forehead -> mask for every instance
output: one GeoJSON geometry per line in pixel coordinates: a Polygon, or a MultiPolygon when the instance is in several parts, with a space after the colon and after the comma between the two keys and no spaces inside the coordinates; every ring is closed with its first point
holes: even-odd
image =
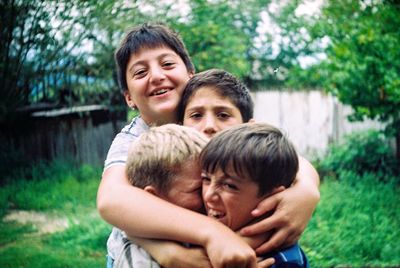
{"type": "Polygon", "coordinates": [[[179,168],[175,170],[175,175],[173,179],[172,184],[180,183],[181,184],[189,184],[196,181],[200,178],[201,170],[201,169],[200,165],[198,161],[193,159],[189,159],[181,164],[179,168]]]}
{"type": "Polygon", "coordinates": [[[148,60],[153,58],[157,58],[165,56],[172,56],[180,58],[178,54],[172,49],[167,46],[159,45],[161,46],[145,46],[140,48],[130,55],[129,61],[131,64],[134,63],[138,61],[143,61],[148,60]]]}
{"type": "Polygon", "coordinates": [[[196,90],[193,95],[189,98],[188,105],[188,106],[193,103],[201,101],[205,102],[209,104],[220,105],[231,107],[235,107],[236,109],[236,106],[229,96],[224,96],[219,88],[211,86],[203,86],[196,90]]]}

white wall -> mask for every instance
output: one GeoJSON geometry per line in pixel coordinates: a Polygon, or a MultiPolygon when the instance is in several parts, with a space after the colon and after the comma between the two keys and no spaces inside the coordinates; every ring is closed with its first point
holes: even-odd
{"type": "Polygon", "coordinates": [[[254,117],[257,122],[266,122],[274,125],[284,130],[295,145],[300,153],[308,158],[312,158],[318,155],[322,155],[330,142],[338,141],[343,135],[353,131],[371,128],[382,128],[383,126],[377,122],[369,120],[362,122],[348,122],[347,117],[351,112],[351,107],[342,104],[333,96],[327,95],[320,91],[277,91],[267,91],[253,92],[252,94],[255,106],[254,117]]]}

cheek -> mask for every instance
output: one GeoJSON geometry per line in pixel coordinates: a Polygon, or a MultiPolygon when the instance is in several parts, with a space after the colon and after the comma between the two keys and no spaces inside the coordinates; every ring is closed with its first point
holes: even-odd
{"type": "Polygon", "coordinates": [[[196,211],[201,211],[203,206],[203,204],[202,199],[200,194],[191,194],[187,196],[186,195],[185,201],[186,199],[186,205],[185,207],[191,210],[196,211]]]}
{"type": "Polygon", "coordinates": [[[193,128],[197,130],[197,131],[201,131],[202,130],[201,125],[201,121],[197,120],[194,120],[190,118],[186,118],[185,120],[184,118],[183,125],[185,126],[193,128]]]}

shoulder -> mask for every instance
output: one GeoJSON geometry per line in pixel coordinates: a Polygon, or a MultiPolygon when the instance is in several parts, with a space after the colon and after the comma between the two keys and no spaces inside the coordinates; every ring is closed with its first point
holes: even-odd
{"type": "Polygon", "coordinates": [[[149,127],[140,116],[134,118],[133,119],[129,124],[125,126],[117,136],[120,135],[131,135],[135,137],[137,137],[148,130],[150,128],[149,127]]]}
{"type": "Polygon", "coordinates": [[[116,136],[113,141],[108,152],[107,157],[105,161],[105,169],[114,165],[121,164],[125,164],[128,152],[129,145],[143,133],[147,131],[149,128],[146,124],[141,117],[137,117],[132,120],[130,124],[126,125],[116,136]]]}

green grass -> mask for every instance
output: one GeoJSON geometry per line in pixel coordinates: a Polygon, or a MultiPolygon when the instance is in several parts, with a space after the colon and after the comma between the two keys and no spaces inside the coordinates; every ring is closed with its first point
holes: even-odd
{"type": "Polygon", "coordinates": [[[53,217],[67,218],[70,227],[64,231],[51,234],[38,234],[37,230],[31,225],[23,225],[12,222],[0,222],[0,267],[105,267],[106,240],[111,229],[109,225],[102,221],[96,210],[95,203],[96,192],[101,175],[101,169],[88,166],[77,167],[69,162],[55,161],[50,165],[40,164],[31,169],[29,180],[18,178],[19,180],[12,182],[16,176],[20,176],[21,172],[14,173],[12,179],[8,179],[9,182],[0,189],[0,211],[3,217],[9,209],[40,211],[53,217]]]}
{"type": "MultiPolygon", "coordinates": [[[[49,215],[68,219],[69,228],[61,232],[50,234],[38,234],[34,225],[23,225],[12,222],[0,222],[0,267],[105,267],[106,241],[111,227],[99,218],[95,206],[96,193],[101,174],[101,169],[88,166],[76,166],[68,162],[56,161],[50,165],[40,164],[28,171],[14,173],[0,189],[0,212],[3,217],[9,209],[15,209],[39,211],[49,215]]],[[[301,240],[301,245],[309,258],[312,267],[332,267],[336,266],[355,267],[391,267],[400,266],[400,211],[399,207],[400,195],[398,184],[391,182],[386,183],[378,182],[373,174],[359,176],[350,172],[340,174],[340,181],[332,178],[324,180],[321,186],[321,201],[308,227],[301,240]]]]}
{"type": "Polygon", "coordinates": [[[321,184],[321,200],[316,211],[301,240],[301,245],[308,255],[312,267],[330,267],[342,265],[347,265],[351,267],[383,267],[388,266],[397,268],[400,264],[400,195],[399,186],[394,181],[387,183],[378,182],[373,174],[368,174],[360,177],[350,171],[342,175],[341,180],[327,179],[321,184]]]}

